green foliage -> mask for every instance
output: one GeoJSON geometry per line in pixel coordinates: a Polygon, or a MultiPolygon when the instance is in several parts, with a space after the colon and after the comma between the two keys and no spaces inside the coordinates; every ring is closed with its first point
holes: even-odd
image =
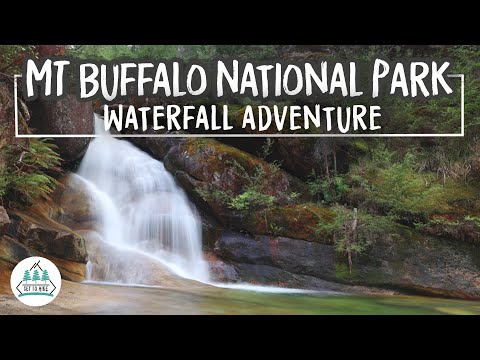
{"type": "Polygon", "coordinates": [[[272,154],[273,150],[274,140],[271,138],[267,138],[265,142],[262,146],[261,151],[258,155],[258,157],[264,160],[266,160],[267,157],[272,154]]]}
{"type": "MultiPolygon", "coordinates": [[[[230,168],[242,186],[240,190],[235,194],[231,191],[217,188],[209,184],[195,190],[205,201],[213,201],[244,214],[246,214],[253,210],[257,210],[271,207],[280,203],[287,204],[294,204],[301,194],[294,192],[283,194],[282,199],[270,193],[271,179],[276,177],[281,170],[279,163],[275,162],[263,164],[259,164],[254,167],[253,171],[249,171],[236,160],[229,160],[225,162],[230,168]]],[[[264,145],[261,153],[258,157],[265,158],[270,154],[273,141],[267,140],[264,145]]]]}
{"type": "Polygon", "coordinates": [[[253,59],[263,59],[272,58],[276,55],[276,51],[274,45],[216,45],[216,55],[228,57],[235,57],[253,59]]]}
{"type": "Polygon", "coordinates": [[[12,75],[21,71],[22,61],[24,54],[33,54],[33,45],[0,45],[0,72],[5,73],[12,75]]]}
{"type": "Polygon", "coordinates": [[[50,174],[60,172],[61,157],[55,151],[56,145],[48,142],[48,139],[43,140],[37,139],[30,139],[29,148],[25,149],[24,148],[18,149],[17,145],[11,145],[1,149],[2,156],[6,160],[0,167],[0,193],[2,196],[6,195],[14,202],[30,204],[40,197],[49,201],[49,195],[55,188],[58,183],[50,174]]]}
{"type": "Polygon", "coordinates": [[[480,217],[472,216],[467,215],[464,219],[466,222],[470,222],[474,224],[476,226],[480,228],[480,217]]]}
{"type": "Polygon", "coordinates": [[[127,57],[131,57],[133,53],[131,46],[125,45],[72,45],[66,48],[66,54],[84,59],[97,59],[110,60],[118,58],[127,57]]]}
{"type": "Polygon", "coordinates": [[[110,60],[122,58],[153,59],[171,59],[175,58],[186,59],[211,59],[218,56],[223,57],[231,57],[257,59],[273,58],[277,54],[273,45],[71,45],[67,47],[67,54],[85,59],[101,59],[110,60]]]}
{"type": "Polygon", "coordinates": [[[8,190],[9,184],[9,177],[4,164],[0,164],[0,198],[3,198],[6,194],[8,190]]]}
{"type": "Polygon", "coordinates": [[[480,228],[480,218],[478,217],[466,215],[463,219],[459,219],[453,220],[442,218],[436,218],[432,219],[425,223],[416,223],[415,225],[418,230],[421,230],[432,226],[451,227],[449,228],[461,227],[472,223],[475,227],[480,228]]]}
{"type": "Polygon", "coordinates": [[[380,142],[377,146],[371,148],[370,155],[361,158],[357,165],[352,166],[347,176],[350,185],[352,189],[348,196],[356,206],[364,205],[376,212],[399,215],[403,217],[413,217],[417,221],[435,213],[446,213],[452,209],[452,204],[462,198],[469,197],[468,193],[462,192],[458,185],[448,182],[444,188],[442,183],[435,173],[417,171],[419,158],[417,149],[404,149],[405,154],[402,158],[399,154],[389,150],[380,142]]]}
{"type": "Polygon", "coordinates": [[[287,195],[287,203],[290,204],[295,204],[300,196],[301,194],[297,192],[291,192],[291,193],[287,195]]]}
{"type": "Polygon", "coordinates": [[[415,226],[418,230],[424,233],[436,236],[443,236],[452,239],[464,242],[477,243],[480,241],[480,218],[468,215],[463,217],[452,218],[448,215],[443,215],[435,217],[424,223],[416,223],[415,226]]]}
{"type": "Polygon", "coordinates": [[[334,208],[335,214],[334,220],[330,222],[320,222],[317,226],[317,233],[328,236],[332,238],[337,252],[348,255],[351,266],[351,256],[355,254],[360,254],[364,252],[378,240],[384,238],[394,231],[395,221],[395,217],[391,216],[376,216],[363,211],[354,212],[343,207],[338,206],[334,208]]]}
{"type": "Polygon", "coordinates": [[[99,59],[110,60],[122,58],[134,58],[157,59],[169,59],[180,56],[180,47],[176,45],[72,45],[67,48],[67,54],[70,55],[85,59],[99,59]]]}
{"type": "Polygon", "coordinates": [[[196,188],[196,192],[206,201],[211,200],[218,203],[222,204],[226,204],[230,202],[233,197],[233,195],[231,191],[223,190],[219,190],[215,189],[210,186],[207,185],[206,187],[202,188],[203,187],[196,188]]]}
{"type": "Polygon", "coordinates": [[[325,178],[318,177],[313,171],[307,181],[309,195],[313,198],[319,200],[320,198],[322,202],[328,204],[333,204],[339,202],[346,195],[350,188],[349,187],[344,176],[340,175],[335,176],[329,179],[325,178]]]}
{"type": "Polygon", "coordinates": [[[269,223],[268,225],[269,233],[274,236],[279,236],[283,234],[284,230],[285,229],[281,226],[273,223],[269,223]]]}
{"type": "Polygon", "coordinates": [[[407,212],[418,213],[425,215],[431,214],[434,209],[438,211],[439,207],[443,199],[443,190],[441,185],[433,182],[434,178],[431,176],[418,174],[412,170],[411,165],[406,158],[406,161],[394,164],[390,167],[379,172],[379,180],[373,188],[373,196],[382,207],[396,213],[403,213],[407,212]]]}
{"type": "Polygon", "coordinates": [[[229,203],[229,207],[240,212],[245,213],[255,209],[266,208],[271,207],[277,199],[273,196],[261,193],[251,188],[241,194],[236,196],[231,199],[229,203]]]}

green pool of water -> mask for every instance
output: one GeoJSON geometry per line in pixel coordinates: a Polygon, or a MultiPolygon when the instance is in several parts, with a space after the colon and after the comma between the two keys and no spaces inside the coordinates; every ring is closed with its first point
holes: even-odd
{"type": "Polygon", "coordinates": [[[108,304],[107,308],[96,308],[95,313],[160,314],[361,314],[376,315],[399,314],[443,314],[466,315],[480,314],[480,301],[470,301],[414,296],[376,296],[334,295],[322,293],[264,293],[256,291],[248,291],[203,286],[186,290],[178,290],[151,288],[109,287],[118,297],[114,303],[108,304]]]}

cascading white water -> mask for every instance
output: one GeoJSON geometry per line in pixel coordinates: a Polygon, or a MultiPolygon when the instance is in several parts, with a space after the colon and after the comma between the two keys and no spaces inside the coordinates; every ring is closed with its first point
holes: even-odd
{"type": "Polygon", "coordinates": [[[163,163],[154,159],[128,142],[112,137],[109,132],[105,132],[102,118],[95,118],[95,133],[103,135],[92,140],[80,166],[78,175],[87,184],[98,219],[94,226],[98,236],[107,244],[115,260],[108,264],[103,264],[102,279],[94,279],[116,282],[142,283],[146,284],[150,283],[151,267],[142,268],[142,260],[132,263],[131,257],[137,254],[152,261],[158,261],[180,276],[204,282],[208,281],[208,265],[202,256],[201,245],[201,225],[195,209],[189,202],[183,190],[177,186],[173,177],[165,168],[163,163]],[[127,270],[114,268],[123,265],[118,262],[128,262],[127,270]],[[118,257],[118,252],[127,254],[118,257]]]}

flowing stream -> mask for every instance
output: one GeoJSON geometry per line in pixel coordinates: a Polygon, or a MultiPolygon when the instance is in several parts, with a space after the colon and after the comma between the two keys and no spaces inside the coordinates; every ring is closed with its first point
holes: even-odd
{"type": "Polygon", "coordinates": [[[92,280],[131,284],[152,284],[151,280],[160,267],[182,277],[208,283],[208,263],[202,258],[201,241],[201,224],[195,209],[190,203],[183,190],[177,186],[173,177],[165,168],[163,163],[156,160],[127,141],[116,139],[103,129],[103,119],[95,117],[95,133],[103,135],[92,140],[80,165],[77,176],[88,186],[98,220],[94,223],[95,235],[90,237],[89,252],[95,261],[88,264],[87,276],[92,280]]]}

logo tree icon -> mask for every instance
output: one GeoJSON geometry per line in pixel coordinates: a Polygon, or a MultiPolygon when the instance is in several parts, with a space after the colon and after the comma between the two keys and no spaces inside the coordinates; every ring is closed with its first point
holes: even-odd
{"type": "Polygon", "coordinates": [[[35,281],[35,285],[37,281],[40,280],[40,276],[38,271],[39,270],[35,269],[33,275],[32,280],[35,281]]]}
{"type": "Polygon", "coordinates": [[[30,273],[30,271],[29,270],[25,270],[24,274],[23,281],[27,282],[32,279],[30,273]]]}
{"type": "Polygon", "coordinates": [[[43,282],[47,283],[45,282],[50,280],[48,273],[48,271],[47,270],[43,270],[41,281],[45,281],[43,282]]]}

